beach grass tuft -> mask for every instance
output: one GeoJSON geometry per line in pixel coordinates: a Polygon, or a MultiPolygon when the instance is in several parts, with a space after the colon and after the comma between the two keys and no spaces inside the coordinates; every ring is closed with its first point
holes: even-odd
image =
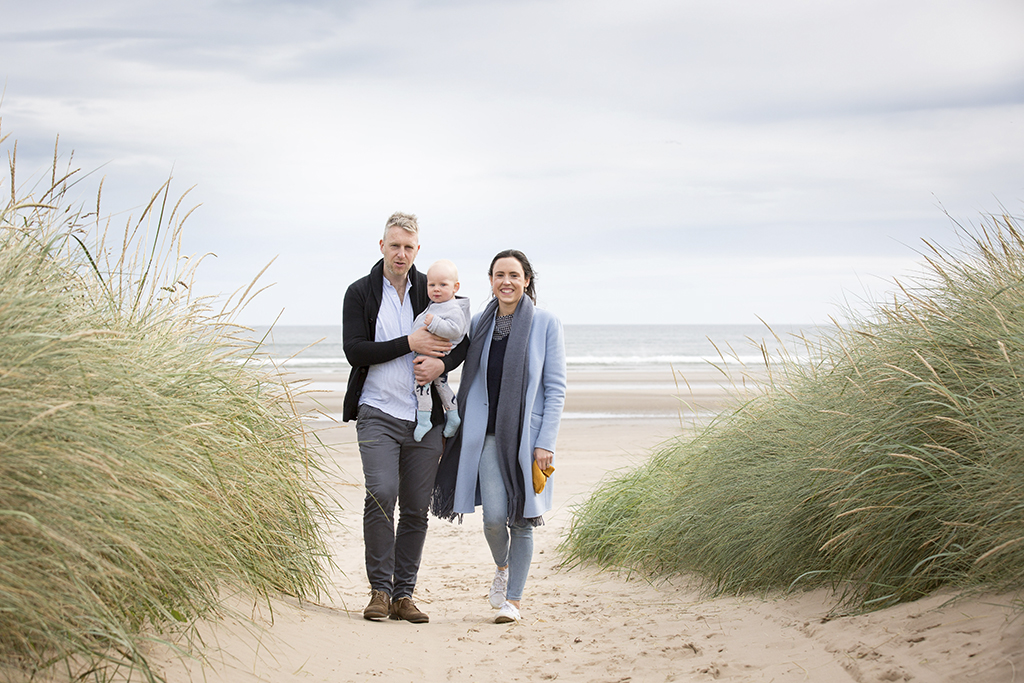
{"type": "Polygon", "coordinates": [[[145,660],[148,642],[162,639],[187,652],[196,619],[221,614],[221,596],[239,591],[256,597],[280,593],[314,599],[324,588],[328,553],[317,523],[329,514],[312,478],[321,461],[297,414],[288,384],[260,359],[258,347],[231,320],[254,288],[243,288],[226,303],[192,296],[192,277],[197,261],[181,254],[182,199],[173,202],[166,184],[115,239],[95,212],[74,206],[66,199],[77,178],[74,172],[57,173],[57,153],[49,181],[29,192],[15,186],[15,154],[10,151],[9,196],[0,212],[0,603],[0,664],[7,672],[65,671],[74,680],[158,679],[145,660]]]}
{"type": "Polygon", "coordinates": [[[578,508],[561,548],[569,563],[589,561],[650,576],[692,575],[710,595],[830,586],[836,593],[836,611],[865,611],[919,598],[942,586],[1015,592],[1024,588],[1024,238],[1017,217],[986,216],[979,228],[959,228],[961,246],[953,252],[925,244],[926,270],[865,316],[852,314],[816,339],[811,361],[796,353],[776,361],[760,390],[689,439],[680,437],[662,445],[643,466],[605,482],[578,508]]]}

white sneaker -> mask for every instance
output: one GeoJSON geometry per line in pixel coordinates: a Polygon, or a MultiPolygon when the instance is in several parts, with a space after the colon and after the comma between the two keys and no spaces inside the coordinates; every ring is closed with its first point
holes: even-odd
{"type": "Polygon", "coordinates": [[[494,579],[490,588],[489,595],[489,603],[493,609],[500,609],[505,602],[508,580],[508,567],[504,569],[496,569],[494,579]]]}
{"type": "Polygon", "coordinates": [[[499,612],[495,619],[495,623],[499,624],[515,622],[518,623],[520,620],[520,613],[518,609],[508,601],[504,601],[502,604],[499,612]]]}

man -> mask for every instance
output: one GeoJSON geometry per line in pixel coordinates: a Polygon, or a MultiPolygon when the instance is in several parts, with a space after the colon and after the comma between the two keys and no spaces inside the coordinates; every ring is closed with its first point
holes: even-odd
{"type": "Polygon", "coordinates": [[[450,351],[450,341],[432,335],[424,328],[411,330],[413,319],[429,304],[426,277],[412,266],[419,249],[417,217],[396,212],[388,219],[380,245],[383,258],[374,265],[369,274],[350,285],[343,300],[343,349],[352,368],[344,401],[343,422],[355,419],[366,488],[363,519],[366,569],[372,596],[362,615],[369,620],[388,618],[427,623],[430,618],[416,607],[412,599],[428,523],[428,511],[436,470],[442,449],[443,408],[434,396],[431,428],[419,442],[413,438],[417,415],[416,384],[427,384],[465,359],[468,341],[450,351]],[[400,510],[396,533],[394,519],[396,502],[400,510]]]}

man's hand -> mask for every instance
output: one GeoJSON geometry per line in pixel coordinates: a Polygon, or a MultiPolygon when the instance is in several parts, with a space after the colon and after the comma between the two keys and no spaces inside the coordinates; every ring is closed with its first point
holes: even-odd
{"type": "Polygon", "coordinates": [[[445,355],[453,347],[450,341],[432,334],[425,326],[408,335],[408,341],[411,350],[418,355],[439,358],[445,355]]]}
{"type": "Polygon", "coordinates": [[[553,452],[537,447],[534,450],[534,457],[540,469],[543,470],[553,463],[553,452]]]}
{"type": "Polygon", "coordinates": [[[416,383],[421,386],[429,384],[443,373],[445,369],[444,361],[439,359],[425,356],[418,356],[414,361],[414,372],[416,383]]]}

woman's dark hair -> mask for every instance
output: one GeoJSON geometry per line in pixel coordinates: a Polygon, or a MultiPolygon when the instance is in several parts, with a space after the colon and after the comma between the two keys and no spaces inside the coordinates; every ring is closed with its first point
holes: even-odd
{"type": "Polygon", "coordinates": [[[521,264],[524,276],[529,279],[529,283],[525,289],[525,293],[535,305],[537,301],[535,287],[536,275],[531,264],[525,254],[518,250],[508,249],[500,252],[492,259],[488,272],[488,277],[493,277],[494,264],[499,260],[503,258],[514,258],[521,264]]]}

